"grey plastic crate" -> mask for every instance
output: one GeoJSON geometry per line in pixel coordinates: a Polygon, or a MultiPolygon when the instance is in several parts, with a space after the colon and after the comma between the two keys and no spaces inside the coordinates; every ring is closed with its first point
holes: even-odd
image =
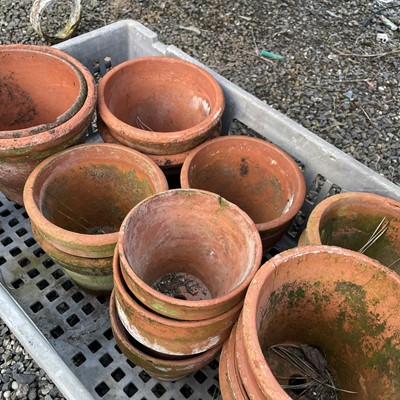
{"type": "MultiPolygon", "coordinates": [[[[219,395],[217,360],[197,373],[174,383],[159,382],[151,378],[143,371],[129,362],[119,351],[112,336],[108,314],[108,299],[86,294],[76,287],[57,264],[48,257],[33,238],[28,217],[24,209],[12,203],[0,194],[0,301],[0,315],[37,362],[49,375],[65,396],[70,400],[99,399],[216,399],[219,395]]],[[[272,249],[268,257],[294,245],[312,208],[325,197],[341,191],[366,191],[380,194],[400,200],[400,188],[316,136],[301,126],[215,73],[211,71],[223,88],[227,104],[223,119],[223,134],[231,134],[244,125],[259,135],[283,148],[295,158],[304,171],[308,192],[305,204],[283,240],[272,249]]],[[[114,66],[131,58],[149,55],[164,55],[185,59],[200,64],[174,46],[166,46],[158,41],[157,35],[137,22],[128,20],[119,22],[67,41],[56,46],[82,61],[98,79],[114,66]]],[[[95,125],[89,131],[88,141],[98,140],[95,125]]]]}

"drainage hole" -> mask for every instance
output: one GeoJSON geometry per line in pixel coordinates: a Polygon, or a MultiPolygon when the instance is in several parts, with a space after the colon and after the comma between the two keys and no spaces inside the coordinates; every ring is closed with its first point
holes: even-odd
{"type": "Polygon", "coordinates": [[[296,395],[300,395],[304,393],[304,391],[306,388],[304,385],[307,383],[307,379],[303,376],[295,374],[289,378],[288,384],[290,388],[291,392],[292,392],[296,395]]]}

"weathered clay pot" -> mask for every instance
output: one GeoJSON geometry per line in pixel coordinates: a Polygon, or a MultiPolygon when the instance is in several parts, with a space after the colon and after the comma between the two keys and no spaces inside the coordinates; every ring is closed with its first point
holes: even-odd
{"type": "Polygon", "coordinates": [[[240,377],[236,363],[236,335],[237,323],[233,328],[230,337],[225,342],[221,354],[219,366],[219,380],[221,393],[223,400],[249,400],[240,377]]]}
{"type": "Polygon", "coordinates": [[[155,356],[144,346],[137,341],[128,333],[118,317],[114,295],[112,293],[110,301],[110,312],[111,326],[118,346],[125,356],[137,366],[145,370],[152,377],[160,380],[169,381],[175,381],[197,371],[210,363],[217,355],[221,349],[223,343],[201,354],[180,359],[172,359],[167,357],[155,356]]]}
{"type": "Polygon", "coordinates": [[[181,320],[202,320],[223,314],[241,301],[250,282],[260,265],[262,254],[262,245],[255,225],[247,215],[235,205],[212,193],[193,189],[185,190],[178,189],[158,194],[138,204],[126,217],[119,232],[118,247],[122,272],[127,285],[137,298],[148,307],[162,315],[181,320]]]}
{"type": "Polygon", "coordinates": [[[112,265],[113,257],[99,258],[89,258],[72,255],[62,251],[53,246],[49,241],[45,239],[38,229],[32,223],[32,230],[34,235],[42,249],[62,267],[63,267],[74,282],[88,292],[91,292],[96,294],[107,293],[111,291],[113,287],[112,265]]]}
{"type": "Polygon", "coordinates": [[[24,192],[24,202],[32,223],[44,238],[60,251],[80,257],[95,258],[103,258],[112,257],[122,220],[131,208],[146,197],[168,189],[165,177],[160,169],[146,156],[136,151],[119,145],[105,144],[84,144],[61,152],[45,160],[32,172],[27,181],[24,192]]]}
{"type": "Polygon", "coordinates": [[[278,147],[260,139],[243,136],[228,136],[215,139],[201,145],[192,151],[182,166],[181,175],[181,188],[196,188],[210,191],[218,194],[242,208],[254,221],[261,236],[264,247],[269,247],[281,238],[302,205],[305,197],[305,181],[302,173],[293,159],[278,147]]]}
{"type": "MultiPolygon", "coordinates": [[[[149,157],[163,170],[165,174],[174,173],[179,174],[183,163],[190,153],[190,150],[182,153],[165,155],[145,154],[149,157]]],[[[124,145],[112,136],[107,126],[102,121],[100,117],[97,118],[97,123],[100,135],[105,143],[114,143],[124,145]]],[[[213,132],[211,136],[207,140],[218,137],[220,133],[220,126],[218,126],[213,132]]]]}
{"type": "MultiPolygon", "coordinates": [[[[250,399],[290,399],[273,375],[270,364],[266,362],[264,354],[273,344],[305,344],[319,346],[326,358],[336,387],[357,393],[340,392],[340,399],[368,400],[398,399],[400,391],[400,320],[399,316],[400,298],[400,277],[392,271],[366,256],[346,249],[328,246],[309,246],[289,250],[268,261],[257,273],[250,286],[246,296],[241,319],[238,324],[236,343],[237,363],[242,381],[250,399]]],[[[279,375],[288,378],[288,371],[280,370],[279,375]]]]}
{"type": "Polygon", "coordinates": [[[189,62],[169,57],[143,57],[127,61],[119,65],[106,74],[99,84],[98,115],[108,128],[111,135],[123,144],[148,154],[159,155],[167,155],[183,153],[195,147],[212,135],[214,131],[220,129],[220,121],[224,108],[224,99],[222,90],[216,80],[207,72],[201,68],[189,62]]]}
{"type": "Polygon", "coordinates": [[[352,250],[359,251],[364,248],[364,254],[379,261],[400,274],[400,202],[395,200],[374,194],[358,192],[352,192],[338,194],[330,197],[318,204],[311,213],[305,230],[298,245],[316,245],[323,244],[343,247],[352,250]],[[385,218],[381,226],[382,230],[378,229],[377,236],[382,231],[382,235],[375,240],[373,234],[384,218],[385,218]],[[372,237],[372,244],[365,249],[365,246],[372,237]],[[387,222],[387,229],[383,228],[387,222]]]}
{"type": "Polygon", "coordinates": [[[96,103],[96,87],[92,76],[84,66],[72,57],[63,52],[50,47],[18,45],[0,46],[0,56],[10,61],[9,68],[3,68],[3,60],[0,75],[0,97],[4,100],[12,91],[14,100],[21,106],[14,108],[15,103],[11,102],[4,110],[5,114],[2,118],[1,129],[6,131],[0,141],[0,164],[2,173],[0,175],[0,190],[10,199],[20,204],[23,203],[22,194],[25,181],[33,169],[45,158],[66,148],[84,142],[87,127],[92,119],[96,103]],[[21,57],[21,63],[14,61],[17,56],[21,57]],[[39,62],[39,69],[33,66],[39,62]],[[8,71],[8,76],[2,74],[8,71]],[[28,62],[29,58],[35,61],[28,62]],[[40,93],[34,92],[36,88],[40,93]]]}
{"type": "Polygon", "coordinates": [[[188,356],[202,353],[222,344],[229,335],[232,327],[237,320],[243,304],[242,300],[225,313],[216,317],[200,321],[182,321],[171,319],[161,316],[146,308],[130,293],[123,279],[119,265],[119,257],[115,256],[113,261],[114,291],[118,315],[125,328],[133,338],[145,346],[160,353],[167,355],[188,356]]]}

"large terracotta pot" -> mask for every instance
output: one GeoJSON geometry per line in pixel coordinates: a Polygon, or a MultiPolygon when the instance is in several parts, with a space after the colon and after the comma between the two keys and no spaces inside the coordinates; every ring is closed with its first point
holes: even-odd
{"type": "Polygon", "coordinates": [[[115,256],[113,261],[114,291],[118,315],[125,328],[134,339],[150,349],[168,356],[190,356],[205,352],[222,344],[229,335],[232,327],[237,320],[242,307],[243,301],[241,301],[225,313],[216,317],[200,321],[182,321],[171,319],[158,315],[141,304],[128,289],[124,281],[119,265],[119,257],[115,256]]]}
{"type": "Polygon", "coordinates": [[[354,393],[338,392],[341,399],[368,400],[400,399],[400,320],[399,316],[400,300],[400,277],[392,271],[366,256],[346,249],[328,246],[309,246],[289,250],[268,261],[255,276],[246,296],[241,319],[238,325],[236,341],[237,363],[242,381],[250,399],[291,399],[279,384],[288,384],[293,365],[286,369],[282,365],[274,371],[282,377],[275,379],[271,363],[267,362],[265,356],[273,345],[295,344],[299,346],[304,344],[317,346],[324,354],[336,387],[354,393]]]}
{"type": "Polygon", "coordinates": [[[244,297],[246,289],[261,263],[262,251],[261,241],[254,223],[241,209],[213,193],[193,189],[185,190],[178,189],[158,194],[140,203],[128,214],[121,227],[118,242],[121,269],[127,285],[137,298],[149,308],[162,315],[181,320],[202,320],[226,313],[244,297]]]}
{"type": "Polygon", "coordinates": [[[17,45],[0,46],[0,56],[6,60],[1,69],[0,76],[0,97],[6,106],[2,108],[0,143],[0,164],[2,172],[0,176],[0,190],[10,199],[20,204],[23,203],[22,193],[25,182],[31,171],[45,158],[66,148],[84,141],[87,127],[92,119],[96,102],[96,88],[92,76],[84,66],[72,57],[61,51],[48,47],[17,45]]]}
{"type": "Polygon", "coordinates": [[[165,177],[160,169],[146,156],[134,150],[119,145],[103,144],[84,144],[66,150],[50,157],[37,166],[27,180],[24,192],[24,200],[27,211],[35,230],[38,242],[44,246],[53,246],[49,254],[62,263],[66,269],[76,273],[79,268],[90,284],[90,278],[86,275],[95,275],[97,261],[87,261],[88,268],[81,268],[81,263],[74,262],[83,258],[96,259],[99,264],[107,262],[112,258],[118,235],[118,231],[123,219],[132,207],[145,198],[154,194],[168,189],[165,177]],[[79,258],[71,257],[67,258],[58,256],[65,253],[79,258]]]}
{"type": "Polygon", "coordinates": [[[368,256],[377,260],[400,274],[400,202],[395,200],[374,194],[359,192],[352,192],[338,194],[328,198],[317,205],[311,213],[305,229],[298,245],[316,245],[323,244],[343,247],[352,250],[361,251],[368,256]]]}
{"type": "Polygon", "coordinates": [[[201,68],[189,62],[169,57],[143,57],[127,61],[114,68],[103,77],[99,84],[98,115],[107,127],[111,135],[123,144],[148,154],[157,155],[172,155],[186,152],[203,142],[213,134],[215,130],[220,131],[220,121],[224,108],[224,99],[222,90],[216,80],[207,72],[201,68]]]}
{"type": "Polygon", "coordinates": [[[151,351],[133,338],[126,330],[118,316],[114,295],[112,293],[110,301],[110,312],[111,326],[118,346],[125,356],[137,366],[145,370],[151,376],[159,380],[170,381],[175,381],[195,372],[209,364],[217,355],[221,349],[222,343],[201,354],[179,359],[173,359],[166,357],[154,356],[151,351]]]}
{"type": "Polygon", "coordinates": [[[196,188],[210,191],[218,194],[242,208],[254,221],[261,236],[264,246],[268,248],[281,238],[302,205],[305,197],[305,181],[302,173],[293,159],[278,147],[260,139],[243,136],[228,136],[214,139],[197,147],[188,157],[183,164],[181,172],[181,188],[196,188]]]}

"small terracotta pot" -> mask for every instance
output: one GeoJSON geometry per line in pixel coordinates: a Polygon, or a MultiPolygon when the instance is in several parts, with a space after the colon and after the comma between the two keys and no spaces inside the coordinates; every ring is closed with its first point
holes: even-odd
{"type": "Polygon", "coordinates": [[[113,286],[112,265],[113,257],[103,258],[90,258],[75,256],[59,250],[43,237],[37,228],[32,223],[32,231],[37,241],[43,250],[64,269],[74,282],[88,292],[95,294],[107,294],[112,290],[113,286]]]}
{"type": "Polygon", "coordinates": [[[220,121],[224,108],[224,99],[222,90],[216,80],[207,72],[201,68],[189,62],[169,57],[143,57],[127,61],[119,65],[106,74],[99,84],[98,115],[108,128],[112,136],[123,144],[148,154],[159,155],[170,155],[183,153],[190,150],[210,137],[216,129],[220,129],[220,121]]]}
{"type": "Polygon", "coordinates": [[[229,335],[232,327],[237,320],[243,304],[242,300],[224,314],[203,321],[182,321],[171,319],[161,316],[146,308],[130,293],[123,279],[119,265],[119,258],[116,250],[113,263],[114,285],[115,300],[119,318],[126,329],[133,338],[145,346],[160,353],[167,355],[184,356],[189,356],[202,353],[222,344],[229,335]]]}
{"type": "Polygon", "coordinates": [[[145,305],[161,315],[180,320],[205,320],[225,313],[244,298],[246,289],[261,263],[262,245],[255,225],[247,215],[235,205],[226,201],[216,194],[193,189],[185,190],[178,189],[158,194],[142,202],[132,209],[123,222],[119,233],[118,246],[121,268],[126,283],[135,296],[145,305]]]}
{"type": "MultiPolygon", "coordinates": [[[[71,117],[61,124],[35,134],[26,134],[30,128],[21,123],[18,127],[16,135],[24,129],[28,130],[20,137],[4,138],[0,140],[0,164],[2,173],[0,175],[0,190],[11,200],[23,205],[23,188],[27,178],[32,171],[43,159],[68,147],[81,143],[85,140],[86,130],[92,118],[95,109],[96,99],[96,87],[92,76],[84,66],[72,57],[63,52],[50,47],[18,45],[2,46],[0,53],[8,54],[14,51],[19,55],[26,57],[26,53],[32,52],[32,55],[39,58],[38,53],[48,55],[50,72],[43,69],[42,74],[58,77],[51,61],[57,58],[61,59],[60,64],[65,71],[67,64],[72,64],[68,79],[60,75],[59,79],[65,79],[65,89],[70,93],[67,97],[71,104],[78,94],[78,105],[84,91],[78,91],[74,86],[81,82],[77,77],[76,70],[80,73],[77,75],[83,77],[86,87],[86,95],[82,106],[77,110],[72,106],[70,113],[71,117]]],[[[23,61],[20,66],[23,71],[16,75],[20,76],[27,74],[32,81],[38,81],[31,74],[29,69],[23,61]]],[[[1,97],[8,94],[7,87],[11,84],[16,85],[15,81],[5,84],[6,80],[2,78],[3,85],[0,85],[5,91],[0,88],[1,97]]],[[[24,111],[22,121],[29,120],[29,110],[37,109],[37,105],[31,107],[28,102],[24,111]]],[[[60,111],[67,106],[67,102],[59,101],[60,111]]],[[[33,125],[43,122],[48,120],[34,119],[33,125]]],[[[57,107],[53,107],[52,116],[56,114],[57,107]]],[[[13,93],[27,91],[25,87],[18,92],[14,89],[13,93]]],[[[50,103],[54,103],[52,95],[50,103]]],[[[37,101],[42,98],[38,95],[37,101]]],[[[51,127],[55,122],[50,122],[51,127]]],[[[7,71],[11,74],[15,71],[7,71]]],[[[44,88],[39,88],[44,92],[44,88]]]]}
{"type": "Polygon", "coordinates": [[[112,294],[110,301],[110,312],[111,326],[118,346],[125,356],[137,366],[145,370],[152,377],[160,380],[169,381],[175,381],[195,372],[209,364],[218,354],[222,347],[222,343],[219,345],[201,354],[181,359],[172,359],[165,356],[154,356],[151,351],[134,339],[125,329],[118,316],[114,294],[112,294]]]}
{"type": "Polygon", "coordinates": [[[31,220],[42,237],[60,251],[79,257],[96,258],[112,258],[121,222],[134,205],[149,196],[168,189],[166,180],[161,170],[146,156],[134,150],[122,146],[109,144],[84,144],[61,152],[43,161],[32,173],[27,180],[24,192],[24,201],[31,220]]]}
{"type": "Polygon", "coordinates": [[[247,400],[249,399],[242,383],[236,364],[236,333],[237,323],[233,328],[230,336],[227,341],[225,341],[221,354],[219,366],[219,380],[221,393],[223,400],[247,400]]]}
{"type": "MultiPolygon", "coordinates": [[[[292,343],[318,346],[324,354],[337,387],[355,392],[355,394],[340,393],[341,398],[360,400],[375,399],[380,400],[397,398],[400,391],[400,321],[398,314],[400,303],[400,277],[392,271],[366,256],[346,249],[327,246],[309,246],[290,250],[276,256],[265,264],[256,275],[247,293],[241,319],[238,324],[236,346],[237,363],[242,381],[250,399],[290,399],[275,378],[263,352],[269,349],[271,345],[292,343]]],[[[280,371],[279,375],[286,376],[287,371],[280,371]]]]}
{"type": "Polygon", "coordinates": [[[305,197],[305,181],[302,173],[293,159],[278,147],[260,139],[242,136],[228,136],[214,139],[197,147],[186,159],[181,169],[181,188],[196,188],[210,191],[218,194],[242,208],[254,221],[261,236],[264,247],[269,247],[281,238],[302,205],[305,197]]]}
{"type": "Polygon", "coordinates": [[[330,197],[318,204],[311,213],[305,229],[298,245],[318,245],[323,244],[343,247],[355,251],[360,251],[368,242],[372,238],[375,231],[384,218],[382,229],[387,221],[387,228],[382,230],[382,235],[372,242],[374,243],[365,250],[364,254],[377,260],[400,274],[400,202],[376,194],[356,192],[338,194],[330,197]]]}

